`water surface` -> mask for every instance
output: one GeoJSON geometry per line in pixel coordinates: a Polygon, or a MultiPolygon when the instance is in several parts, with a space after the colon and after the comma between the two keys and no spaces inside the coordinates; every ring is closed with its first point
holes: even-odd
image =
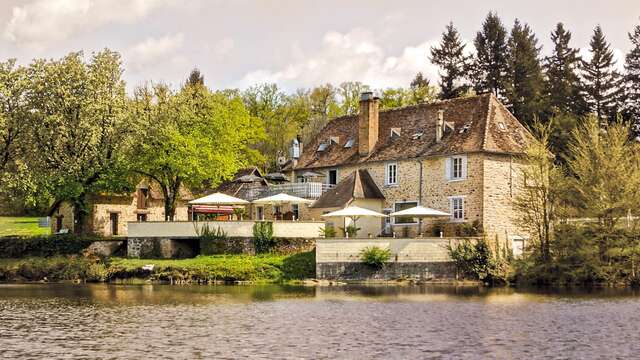
{"type": "Polygon", "coordinates": [[[407,287],[373,286],[314,287],[274,286],[181,286],[159,285],[78,285],[66,284],[14,285],[0,285],[0,358],[85,358],[100,359],[123,358],[311,358],[344,359],[383,358],[399,359],[412,358],[564,358],[636,358],[640,352],[640,294],[631,290],[555,291],[534,291],[441,286],[407,287]]]}

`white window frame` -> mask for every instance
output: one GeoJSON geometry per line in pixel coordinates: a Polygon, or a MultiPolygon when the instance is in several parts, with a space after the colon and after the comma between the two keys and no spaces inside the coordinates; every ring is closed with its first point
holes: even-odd
{"type": "Polygon", "coordinates": [[[256,220],[261,221],[262,221],[265,219],[264,206],[256,206],[255,209],[255,214],[256,220]],[[261,211],[257,210],[260,209],[261,211]]]}
{"type": "Polygon", "coordinates": [[[467,173],[468,163],[466,155],[457,155],[446,158],[445,163],[445,176],[448,181],[461,181],[467,179],[467,173]]]}
{"type": "MultiPolygon", "coordinates": [[[[395,226],[410,226],[418,224],[418,223],[415,219],[415,217],[411,222],[401,223],[397,223],[396,221],[396,217],[392,217],[392,222],[391,224],[395,226]]],[[[416,200],[412,200],[400,201],[394,202],[393,207],[393,211],[395,212],[399,211],[396,206],[398,204],[415,203],[415,206],[418,206],[419,202],[417,199],[416,200]]]]}
{"type": "Polygon", "coordinates": [[[291,211],[293,214],[293,220],[299,220],[300,209],[299,204],[291,204],[291,211]]]}
{"type": "Polygon", "coordinates": [[[390,162],[385,164],[385,186],[394,186],[398,185],[398,166],[396,162],[390,162]],[[393,173],[391,170],[393,167],[393,173]]]}
{"type": "Polygon", "coordinates": [[[466,212],[466,196],[450,196],[449,199],[449,204],[451,216],[450,220],[452,221],[450,222],[465,222],[466,212]],[[455,206],[455,202],[459,200],[460,202],[461,200],[461,209],[457,210],[456,210],[455,206]],[[460,211],[461,212],[460,217],[456,217],[456,211],[460,211]]]}
{"type": "Polygon", "coordinates": [[[337,185],[339,181],[339,172],[337,168],[333,168],[335,169],[328,169],[327,172],[327,177],[326,183],[329,185],[337,185]],[[335,184],[331,184],[330,181],[331,176],[330,175],[331,171],[335,171],[336,175],[336,182],[335,184]]]}

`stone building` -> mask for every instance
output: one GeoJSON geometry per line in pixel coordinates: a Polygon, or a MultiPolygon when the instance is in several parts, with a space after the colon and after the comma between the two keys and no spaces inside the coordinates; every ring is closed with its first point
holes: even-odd
{"type": "MultiPolygon", "coordinates": [[[[300,149],[287,170],[291,178],[302,182],[306,181],[302,174],[311,172],[320,175],[325,183],[335,188],[324,193],[310,209],[309,216],[317,218],[322,214],[352,203],[374,210],[388,213],[420,205],[451,213],[451,218],[427,223],[423,231],[429,236],[443,231],[445,236],[454,236],[465,228],[467,233],[472,226],[489,238],[503,242],[519,241],[526,236],[517,226],[514,220],[513,201],[517,192],[521,166],[525,165],[522,155],[534,139],[525,127],[491,94],[486,94],[388,110],[379,110],[379,100],[370,93],[362,93],[359,114],[344,116],[331,120],[315,139],[300,149]],[[345,181],[351,185],[342,186],[345,181]]],[[[417,223],[411,218],[387,218],[357,225],[362,229],[359,235],[366,234],[373,236],[414,236],[417,232],[417,223]]]]}
{"type": "MultiPolygon", "coordinates": [[[[99,194],[91,195],[88,200],[89,207],[85,232],[92,234],[106,236],[127,236],[127,222],[164,221],[164,197],[161,191],[155,186],[146,182],[140,182],[133,193],[115,194],[99,194]]],[[[75,227],[74,210],[72,205],[68,202],[63,202],[53,207],[49,215],[51,219],[51,227],[52,233],[67,232],[73,232],[75,227]]],[[[185,189],[181,189],[181,195],[176,210],[175,221],[188,221],[188,208],[186,203],[193,198],[191,193],[185,189]]]]}

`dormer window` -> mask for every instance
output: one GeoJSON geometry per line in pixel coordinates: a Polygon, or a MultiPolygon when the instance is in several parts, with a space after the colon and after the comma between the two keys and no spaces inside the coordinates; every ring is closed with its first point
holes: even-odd
{"type": "Polygon", "coordinates": [[[344,148],[352,148],[354,144],[354,140],[355,139],[352,138],[348,139],[344,146],[344,148]]]}
{"type": "Polygon", "coordinates": [[[394,139],[399,138],[401,134],[401,128],[391,128],[390,135],[391,138],[394,139]]]}
{"type": "Polygon", "coordinates": [[[331,136],[329,140],[329,144],[332,145],[336,144],[337,146],[339,143],[339,137],[335,136],[331,136]]]}
{"type": "Polygon", "coordinates": [[[321,143],[318,147],[317,152],[324,152],[327,148],[328,145],[325,143],[321,143]]]}

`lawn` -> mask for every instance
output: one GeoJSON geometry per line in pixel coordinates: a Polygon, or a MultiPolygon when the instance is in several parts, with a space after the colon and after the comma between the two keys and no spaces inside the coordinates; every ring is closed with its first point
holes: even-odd
{"type": "Polygon", "coordinates": [[[19,236],[42,235],[47,235],[51,232],[49,228],[40,228],[38,225],[38,217],[0,217],[0,236],[21,235],[19,236]]]}

